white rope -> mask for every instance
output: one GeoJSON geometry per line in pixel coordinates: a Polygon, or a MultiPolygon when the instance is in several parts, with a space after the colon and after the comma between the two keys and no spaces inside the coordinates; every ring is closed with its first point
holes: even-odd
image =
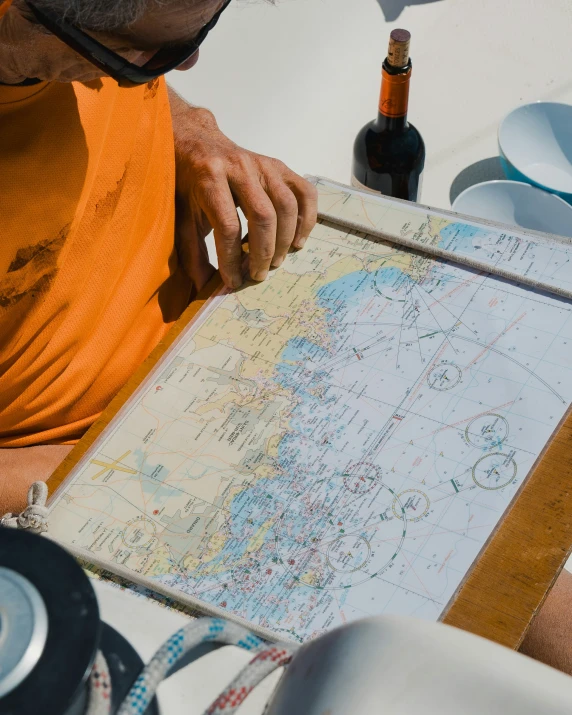
{"type": "Polygon", "coordinates": [[[90,675],[88,689],[88,703],[85,715],[109,715],[111,708],[111,681],[106,660],[101,651],[97,651],[95,662],[90,675]]]}
{"type": "Polygon", "coordinates": [[[289,663],[297,650],[298,645],[289,643],[281,643],[281,644],[269,647],[255,656],[205,712],[204,715],[231,715],[237,710],[254,688],[276,669],[289,663]]]}
{"type": "MultiPolygon", "coordinates": [[[[209,642],[236,646],[256,654],[205,712],[205,715],[232,715],[257,685],[276,669],[289,663],[299,646],[293,643],[268,644],[244,628],[232,622],[216,618],[204,618],[191,623],[171,636],[158,650],[138,677],[117,711],[117,715],[143,715],[156,694],[159,684],[170,675],[177,664],[190,652],[199,645],[209,642]]],[[[85,715],[110,715],[112,683],[106,661],[102,653],[98,651],[88,682],[88,703],[85,715]]]]}
{"type": "MultiPolygon", "coordinates": [[[[158,686],[169,674],[178,662],[192,650],[202,643],[214,642],[229,645],[233,645],[257,654],[266,653],[269,645],[240,625],[218,618],[205,618],[193,622],[175,633],[156,653],[137,679],[118,711],[117,715],[143,715],[154,696],[158,686]]],[[[281,645],[277,648],[291,652],[298,646],[294,644],[285,646],[281,645]]],[[[267,656],[263,667],[267,668],[273,661],[267,656]]],[[[251,662],[256,664],[257,672],[260,672],[261,665],[256,658],[251,662]]]]}
{"type": "Polygon", "coordinates": [[[41,481],[36,481],[31,486],[28,492],[27,499],[28,505],[24,511],[20,514],[6,513],[0,520],[0,526],[30,530],[33,533],[42,533],[48,530],[47,518],[50,510],[46,507],[48,492],[47,485],[41,481]]]}

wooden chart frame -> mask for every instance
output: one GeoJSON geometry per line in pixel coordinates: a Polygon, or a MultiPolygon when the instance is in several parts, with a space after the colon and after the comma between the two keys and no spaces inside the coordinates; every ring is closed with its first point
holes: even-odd
{"type": "MultiPolygon", "coordinates": [[[[442,616],[441,620],[514,649],[519,647],[531,623],[563,568],[572,548],[572,415],[569,411],[485,546],[442,616]]],[[[158,361],[213,294],[223,285],[217,273],[192,302],[180,318],[108,406],[49,479],[47,483],[51,495],[63,483],[71,471],[155,366],[158,361]]]]}

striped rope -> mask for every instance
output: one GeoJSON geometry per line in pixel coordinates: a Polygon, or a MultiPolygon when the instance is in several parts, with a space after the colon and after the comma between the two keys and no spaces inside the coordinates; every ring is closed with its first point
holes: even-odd
{"type": "Polygon", "coordinates": [[[97,651],[95,661],[88,682],[88,700],[87,709],[84,715],[110,715],[111,709],[111,681],[106,660],[101,651],[97,651]]]}
{"type": "Polygon", "coordinates": [[[236,646],[257,655],[233,682],[239,683],[236,687],[247,687],[266,676],[261,673],[270,672],[280,665],[288,653],[288,660],[297,646],[288,644],[270,647],[261,639],[235,623],[218,618],[204,618],[193,622],[173,634],[156,653],[137,679],[119,709],[117,715],[143,715],[154,696],[158,686],[181,660],[192,650],[203,643],[218,643],[236,646]]]}
{"type": "Polygon", "coordinates": [[[268,648],[257,654],[204,713],[204,715],[233,715],[253,689],[269,675],[278,668],[287,664],[291,661],[298,647],[296,644],[284,643],[268,648]]]}

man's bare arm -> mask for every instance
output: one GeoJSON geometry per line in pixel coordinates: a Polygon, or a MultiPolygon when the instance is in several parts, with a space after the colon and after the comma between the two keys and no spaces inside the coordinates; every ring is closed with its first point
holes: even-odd
{"type": "Polygon", "coordinates": [[[533,621],[521,647],[520,652],[566,673],[572,676],[572,574],[565,570],[560,575],[539,612],[533,621]]]}
{"type": "Polygon", "coordinates": [[[35,481],[46,481],[56,468],[73,448],[67,445],[42,445],[10,449],[0,449],[0,517],[8,512],[19,513],[26,507],[26,496],[30,485],[35,481]]]}

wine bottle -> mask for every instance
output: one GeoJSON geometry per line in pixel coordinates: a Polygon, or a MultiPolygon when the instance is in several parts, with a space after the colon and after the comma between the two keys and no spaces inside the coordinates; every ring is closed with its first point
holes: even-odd
{"type": "Polygon", "coordinates": [[[425,162],[425,146],[420,133],[407,119],[410,80],[412,68],[409,52],[411,34],[407,30],[397,29],[391,32],[388,53],[382,68],[382,83],[378,117],[363,127],[357,136],[354,145],[352,175],[352,185],[358,188],[366,188],[380,192],[385,195],[411,201],[418,201],[421,193],[422,174],[425,162]]]}

